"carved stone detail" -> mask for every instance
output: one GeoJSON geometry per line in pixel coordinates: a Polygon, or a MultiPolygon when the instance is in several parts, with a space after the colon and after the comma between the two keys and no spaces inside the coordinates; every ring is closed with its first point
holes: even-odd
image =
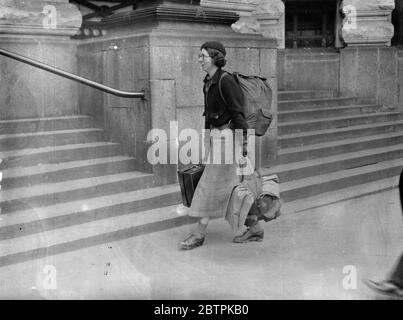
{"type": "Polygon", "coordinates": [[[341,32],[341,36],[347,46],[369,46],[390,45],[390,41],[394,33],[394,28],[391,22],[391,14],[394,8],[394,0],[344,0],[342,3],[340,8],[344,16],[341,32]]]}
{"type": "Polygon", "coordinates": [[[200,4],[202,7],[219,9],[222,10],[226,10],[230,11],[235,12],[241,16],[250,16],[251,14],[256,8],[260,1],[261,0],[200,0],[200,4]]]}
{"type": "Polygon", "coordinates": [[[269,38],[273,38],[277,39],[279,48],[285,48],[285,10],[284,3],[280,0],[263,0],[252,14],[252,15],[258,22],[260,26],[260,32],[264,37],[269,38]]]}
{"type": "Polygon", "coordinates": [[[82,16],[77,7],[66,0],[0,0],[0,34],[25,34],[48,35],[56,35],[67,36],[76,34],[82,22],[82,16]]]}
{"type": "Polygon", "coordinates": [[[239,33],[260,34],[267,38],[277,39],[278,48],[284,48],[285,43],[284,4],[281,0],[227,0],[201,0],[199,4],[203,7],[219,8],[223,10],[227,10],[237,12],[240,16],[239,20],[231,26],[234,31],[239,33]]]}
{"type": "Polygon", "coordinates": [[[208,23],[229,25],[236,21],[239,17],[236,13],[223,10],[219,10],[210,8],[204,8],[197,6],[187,6],[173,5],[168,3],[142,8],[132,11],[117,13],[101,20],[101,26],[110,28],[111,27],[119,27],[126,24],[138,24],[153,21],[166,21],[187,22],[208,23]]]}

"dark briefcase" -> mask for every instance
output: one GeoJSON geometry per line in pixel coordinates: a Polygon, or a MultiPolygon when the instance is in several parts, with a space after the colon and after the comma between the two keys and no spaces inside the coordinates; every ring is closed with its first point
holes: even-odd
{"type": "Polygon", "coordinates": [[[202,174],[204,170],[205,165],[200,164],[188,166],[178,171],[178,178],[180,186],[182,198],[182,202],[185,207],[190,207],[195,190],[202,174]]]}

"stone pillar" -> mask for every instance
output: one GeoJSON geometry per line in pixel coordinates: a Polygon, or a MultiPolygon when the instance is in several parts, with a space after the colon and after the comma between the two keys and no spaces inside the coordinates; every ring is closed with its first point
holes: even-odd
{"type": "Polygon", "coordinates": [[[276,39],[278,48],[281,49],[285,47],[285,24],[284,3],[280,0],[201,0],[200,3],[202,7],[218,8],[222,10],[234,11],[240,15],[240,19],[232,25],[232,29],[236,32],[250,34],[262,34],[265,38],[276,39]]]}
{"type": "Polygon", "coordinates": [[[277,39],[278,43],[278,49],[285,49],[285,10],[284,3],[280,0],[262,0],[255,11],[252,13],[252,17],[256,18],[260,26],[260,31],[263,36],[267,38],[273,38],[277,39]]]}
{"type": "Polygon", "coordinates": [[[358,96],[362,102],[381,104],[386,108],[396,109],[398,102],[398,83],[397,66],[398,60],[396,48],[390,47],[391,39],[394,33],[394,29],[391,20],[391,13],[394,8],[394,0],[343,0],[341,4],[340,8],[345,16],[342,23],[341,35],[346,47],[340,51],[340,91],[342,95],[358,96]]]}
{"type": "Polygon", "coordinates": [[[343,0],[341,6],[341,10],[345,17],[344,18],[342,24],[341,36],[347,46],[367,46],[371,45],[375,46],[386,45],[390,45],[390,41],[394,33],[394,29],[391,20],[391,14],[394,7],[394,0],[343,0]]]}
{"type": "MultiPolygon", "coordinates": [[[[6,50],[12,51],[71,72],[77,72],[76,65],[76,51],[75,46],[70,39],[70,36],[75,34],[81,25],[82,19],[81,14],[77,8],[66,0],[32,0],[28,1],[22,0],[0,0],[0,47],[6,50]]],[[[77,85],[71,81],[2,56],[0,56],[0,118],[4,119],[66,115],[78,113],[77,85]]]]}
{"type": "MultiPolygon", "coordinates": [[[[236,13],[210,8],[203,8],[196,4],[182,3],[175,1],[156,1],[153,6],[148,2],[134,11],[116,14],[103,20],[101,24],[106,31],[106,36],[88,40],[79,46],[80,60],[87,64],[79,70],[87,70],[85,76],[94,78],[99,69],[103,69],[100,82],[127,90],[139,90],[144,89],[148,92],[146,101],[131,101],[114,97],[103,100],[105,129],[109,135],[133,143],[125,151],[134,156],[144,169],[154,173],[159,183],[173,183],[177,181],[177,169],[185,164],[177,160],[187,144],[186,138],[180,135],[192,130],[199,138],[204,127],[203,109],[204,103],[202,88],[205,74],[197,60],[201,44],[209,40],[217,40],[222,42],[227,50],[228,63],[224,68],[230,72],[238,71],[244,74],[259,74],[268,78],[273,89],[274,102],[272,108],[275,118],[269,131],[264,137],[259,138],[258,163],[268,165],[276,157],[277,117],[276,40],[265,38],[259,34],[245,34],[235,33],[230,26],[240,18],[236,13]],[[167,158],[168,164],[151,164],[150,159],[145,157],[150,146],[156,144],[152,135],[148,135],[153,128],[167,134],[159,136],[157,140],[168,147],[166,154],[160,153],[155,157],[167,158]],[[111,123],[120,125],[107,126],[111,123]]],[[[87,94],[82,96],[84,106],[93,100],[87,94]]],[[[154,131],[155,135],[160,132],[154,131]]]]}

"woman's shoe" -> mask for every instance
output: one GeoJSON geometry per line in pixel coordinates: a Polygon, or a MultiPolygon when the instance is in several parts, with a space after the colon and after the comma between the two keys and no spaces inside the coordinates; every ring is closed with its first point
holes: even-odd
{"type": "Polygon", "coordinates": [[[264,232],[263,230],[256,232],[251,232],[249,227],[242,235],[234,237],[233,240],[233,242],[238,243],[245,243],[255,241],[262,242],[264,237],[264,232]]]}
{"type": "Polygon", "coordinates": [[[184,240],[179,243],[179,249],[184,250],[190,250],[200,246],[204,243],[205,237],[204,235],[202,238],[198,238],[193,234],[192,234],[184,240]]]}

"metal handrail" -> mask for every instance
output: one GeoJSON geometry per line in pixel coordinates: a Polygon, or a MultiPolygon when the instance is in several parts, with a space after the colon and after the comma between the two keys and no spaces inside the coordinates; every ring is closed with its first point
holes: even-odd
{"type": "Polygon", "coordinates": [[[128,98],[138,98],[145,99],[145,92],[135,92],[123,91],[112,88],[96,82],[76,75],[71,73],[46,64],[29,58],[0,48],[0,54],[13,59],[47,71],[71,80],[81,83],[105,92],[112,94],[116,96],[128,98]]]}

